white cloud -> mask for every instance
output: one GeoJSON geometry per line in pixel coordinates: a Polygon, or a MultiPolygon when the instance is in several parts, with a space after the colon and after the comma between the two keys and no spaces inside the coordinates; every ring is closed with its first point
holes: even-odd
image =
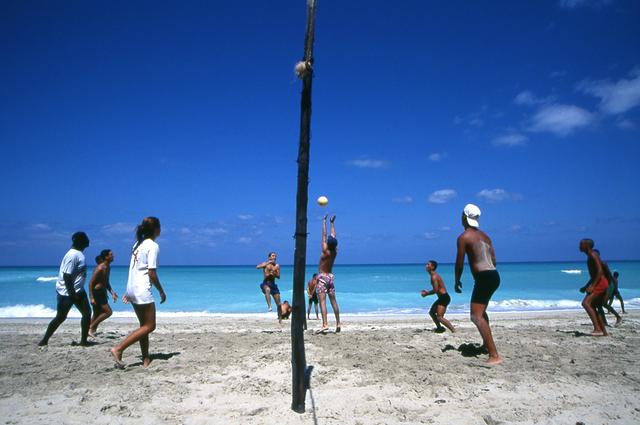
{"type": "Polygon", "coordinates": [[[518,105],[525,105],[529,106],[549,103],[555,100],[555,96],[549,96],[542,98],[536,97],[530,90],[526,90],[519,93],[514,99],[514,103],[518,105]]]}
{"type": "Polygon", "coordinates": [[[630,130],[635,129],[636,126],[633,122],[628,119],[621,119],[616,122],[617,127],[624,130],[630,130]]]}
{"type": "Polygon", "coordinates": [[[229,231],[222,227],[206,227],[200,230],[201,234],[210,236],[214,236],[229,233],[227,232],[229,231]]]}
{"type": "Polygon", "coordinates": [[[558,104],[552,104],[543,107],[537,111],[533,118],[528,130],[534,132],[550,132],[559,136],[566,136],[572,133],[577,129],[587,126],[593,122],[594,118],[594,114],[584,109],[574,105],[558,104]]]}
{"type": "Polygon", "coordinates": [[[501,136],[497,137],[492,140],[493,145],[498,146],[519,146],[523,145],[528,141],[528,137],[522,134],[518,133],[511,133],[501,136]]]}
{"type": "Polygon", "coordinates": [[[579,83],[577,87],[579,91],[591,95],[600,99],[599,109],[606,114],[613,115],[623,113],[639,105],[640,105],[640,74],[636,69],[630,74],[635,78],[627,79],[621,79],[615,82],[604,80],[597,81],[585,80],[579,83]]]}
{"type": "Polygon", "coordinates": [[[123,222],[116,222],[118,223],[109,224],[102,226],[102,230],[104,234],[114,235],[133,234],[135,230],[136,226],[135,224],[123,222]]]}
{"type": "Polygon", "coordinates": [[[501,188],[496,188],[494,189],[484,189],[477,193],[477,197],[482,200],[488,202],[498,202],[506,200],[518,200],[522,199],[522,195],[516,193],[512,193],[505,190],[501,188]]]}
{"type": "Polygon", "coordinates": [[[246,244],[247,244],[251,243],[252,239],[253,238],[249,237],[243,236],[244,237],[240,237],[237,239],[237,243],[246,244]]]}
{"type": "Polygon", "coordinates": [[[517,224],[512,224],[508,229],[509,232],[518,232],[522,230],[523,228],[521,225],[517,224]]]}
{"type": "Polygon", "coordinates": [[[610,3],[613,0],[559,0],[560,7],[570,9],[574,9],[583,6],[588,6],[597,7],[604,6],[610,3]]]}
{"type": "Polygon", "coordinates": [[[565,71],[554,71],[549,74],[550,79],[551,78],[560,78],[566,75],[568,73],[565,71]]]}
{"type": "Polygon", "coordinates": [[[435,162],[440,161],[446,157],[447,156],[446,153],[433,153],[429,155],[428,159],[431,161],[435,162]]]}
{"type": "Polygon", "coordinates": [[[251,220],[253,217],[253,215],[249,214],[240,214],[236,217],[239,219],[244,221],[249,220],[251,220]]]}
{"type": "Polygon", "coordinates": [[[457,196],[457,192],[452,189],[443,189],[434,192],[429,196],[428,201],[435,204],[443,204],[449,202],[457,196]]]}
{"type": "Polygon", "coordinates": [[[396,197],[392,198],[392,202],[394,203],[403,204],[408,204],[413,202],[413,198],[410,196],[403,196],[399,197],[396,197]]]}
{"type": "Polygon", "coordinates": [[[36,230],[51,230],[51,228],[48,224],[44,223],[37,223],[32,225],[32,228],[36,230]]]}
{"type": "Polygon", "coordinates": [[[450,231],[451,229],[451,227],[447,226],[443,226],[439,229],[442,231],[450,231]]]}
{"type": "Polygon", "coordinates": [[[353,160],[347,161],[347,165],[353,166],[359,168],[374,168],[372,169],[386,168],[389,166],[389,162],[385,160],[365,159],[357,159],[353,160]]]}
{"type": "Polygon", "coordinates": [[[424,235],[425,239],[430,240],[436,239],[439,238],[439,234],[438,234],[434,232],[425,232],[424,235]]]}

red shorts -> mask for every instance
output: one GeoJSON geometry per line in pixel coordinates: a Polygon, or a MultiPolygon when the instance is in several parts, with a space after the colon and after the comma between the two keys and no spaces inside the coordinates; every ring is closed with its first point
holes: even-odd
{"type": "Polygon", "coordinates": [[[602,277],[596,284],[592,290],[592,294],[596,296],[601,296],[606,294],[608,289],[608,282],[606,278],[602,277]]]}

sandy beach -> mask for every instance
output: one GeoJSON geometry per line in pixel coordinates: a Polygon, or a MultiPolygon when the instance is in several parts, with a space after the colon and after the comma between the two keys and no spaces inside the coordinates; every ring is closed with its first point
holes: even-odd
{"type": "Polygon", "coordinates": [[[266,423],[295,424],[510,424],[640,424],[640,369],[636,366],[640,355],[640,311],[631,311],[609,339],[580,336],[592,329],[584,312],[557,312],[492,315],[494,334],[505,363],[497,367],[484,366],[485,355],[477,356],[463,344],[478,344],[480,336],[465,315],[451,315],[458,333],[433,334],[431,323],[417,316],[378,317],[374,316],[345,316],[342,334],[314,335],[310,332],[320,324],[312,320],[306,338],[307,362],[314,367],[305,415],[290,411],[290,345],[289,322],[281,330],[274,321],[259,317],[229,317],[160,318],[157,331],[151,336],[152,365],[147,370],[141,366],[137,345],[125,353],[126,370],[116,370],[106,351],[136,325],[131,319],[114,319],[106,322],[92,347],[83,348],[73,345],[79,338],[79,322],[69,318],[43,350],[35,346],[46,327],[47,319],[0,319],[0,416],[5,424],[59,423],[64,424],[227,424],[262,424],[266,423]]]}

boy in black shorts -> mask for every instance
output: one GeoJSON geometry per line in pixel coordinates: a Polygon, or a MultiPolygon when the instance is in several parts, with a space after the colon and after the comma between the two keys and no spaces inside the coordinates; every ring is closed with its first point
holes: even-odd
{"type": "Polygon", "coordinates": [[[425,290],[420,291],[423,298],[429,295],[436,294],[438,298],[433,304],[429,312],[429,314],[436,325],[436,332],[440,333],[445,332],[445,328],[442,327],[442,324],[453,333],[455,329],[451,323],[446,319],[444,317],[447,307],[450,303],[451,299],[447,291],[442,278],[436,271],[438,265],[436,261],[431,260],[426,264],[426,269],[430,276],[431,282],[433,289],[429,291],[425,290]]]}
{"type": "Polygon", "coordinates": [[[314,320],[319,320],[318,311],[318,296],[316,290],[317,276],[317,272],[308,283],[307,289],[308,297],[308,304],[307,319],[310,320],[310,313],[312,305],[315,304],[315,311],[316,319],[314,320]]]}

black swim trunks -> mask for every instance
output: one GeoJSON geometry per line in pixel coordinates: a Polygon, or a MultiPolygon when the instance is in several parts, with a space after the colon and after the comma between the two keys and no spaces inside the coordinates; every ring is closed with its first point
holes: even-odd
{"type": "Polygon", "coordinates": [[[447,293],[440,295],[439,293],[437,299],[432,305],[430,310],[430,314],[435,314],[438,306],[442,306],[446,307],[450,304],[451,300],[451,299],[448,293],[447,293]]]}
{"type": "Polygon", "coordinates": [[[475,283],[471,298],[471,303],[477,303],[487,305],[495,291],[497,290],[500,284],[500,276],[497,270],[485,270],[474,275],[475,279],[475,283]]]}
{"type": "Polygon", "coordinates": [[[94,299],[97,306],[107,305],[108,303],[108,296],[106,287],[101,289],[95,290],[93,292],[94,299]]]}
{"type": "Polygon", "coordinates": [[[309,304],[318,304],[319,300],[318,301],[318,296],[316,291],[314,291],[312,296],[313,297],[309,298],[309,304]]]}

